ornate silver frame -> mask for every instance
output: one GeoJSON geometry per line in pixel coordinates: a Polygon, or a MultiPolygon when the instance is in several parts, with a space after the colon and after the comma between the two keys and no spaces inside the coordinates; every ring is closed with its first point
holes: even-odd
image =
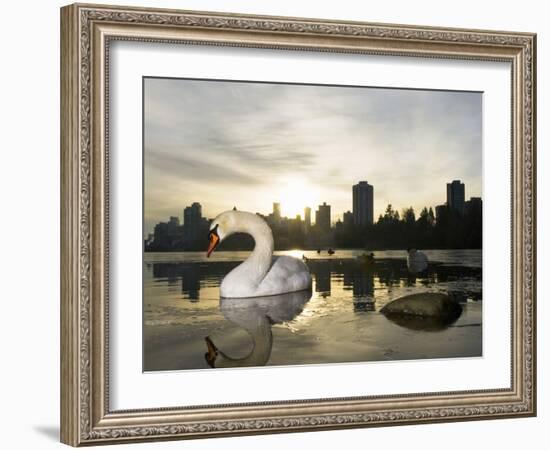
{"type": "Polygon", "coordinates": [[[151,440],[206,437],[436,422],[530,416],[536,415],[535,263],[536,259],[535,125],[536,39],[535,34],[320,20],[75,4],[61,9],[61,318],[61,441],[74,446],[151,440]],[[108,394],[108,276],[107,263],[108,173],[108,117],[107,102],[109,42],[116,39],[312,51],[505,61],[512,63],[512,135],[512,328],[511,387],[507,389],[310,400],[149,410],[110,411],[108,394]]]}

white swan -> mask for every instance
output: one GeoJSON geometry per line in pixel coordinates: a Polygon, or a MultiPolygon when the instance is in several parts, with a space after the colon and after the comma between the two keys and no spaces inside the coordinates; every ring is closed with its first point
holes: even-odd
{"type": "Polygon", "coordinates": [[[255,297],[276,295],[304,290],[311,288],[311,276],[307,267],[301,260],[287,256],[273,257],[274,242],[270,227],[262,218],[255,214],[241,211],[232,210],[221,213],[211,223],[209,235],[208,257],[221,241],[234,233],[248,233],[254,238],[255,244],[254,250],[246,260],[226,275],[220,286],[220,297],[231,298],[255,297]]]}
{"type": "Polygon", "coordinates": [[[426,255],[422,252],[415,249],[407,249],[408,254],[407,259],[407,267],[410,273],[418,273],[424,271],[428,266],[428,259],[426,255]]]}

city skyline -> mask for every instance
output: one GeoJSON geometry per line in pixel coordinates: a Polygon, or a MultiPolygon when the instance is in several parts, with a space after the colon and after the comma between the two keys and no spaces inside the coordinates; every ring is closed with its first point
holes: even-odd
{"type": "MultiPolygon", "coordinates": [[[[360,181],[353,187],[353,191],[364,183],[369,186],[371,196],[366,205],[359,206],[360,212],[354,213],[354,204],[348,209],[335,217],[332,213],[332,204],[325,202],[314,207],[304,206],[302,212],[292,216],[282,215],[280,202],[273,202],[270,211],[249,211],[264,217],[274,217],[278,220],[300,220],[307,226],[315,226],[319,224],[319,216],[322,222],[321,227],[327,230],[333,227],[339,222],[346,223],[346,216],[349,215],[349,221],[356,225],[363,225],[376,223],[379,217],[384,215],[385,208],[377,216],[372,214],[372,220],[365,220],[357,217],[365,215],[365,211],[372,205],[375,197],[372,192],[374,187],[365,181],[360,181]],[[315,215],[315,221],[310,220],[312,211],[315,215]]],[[[385,206],[391,205],[393,209],[400,214],[408,208],[412,208],[416,214],[420,213],[422,208],[432,209],[436,217],[438,209],[448,207],[463,214],[467,205],[472,203],[481,202],[481,196],[471,196],[467,201],[465,194],[465,184],[456,179],[447,184],[446,201],[431,205],[425,205],[417,209],[411,206],[399,206],[389,203],[385,206]],[[459,188],[461,198],[458,206],[454,199],[457,195],[454,191],[459,188]]],[[[213,220],[215,216],[202,215],[202,203],[195,201],[190,205],[186,205],[180,208],[183,220],[180,225],[188,223],[187,217],[196,218],[198,209],[198,219],[208,221],[213,220]]],[[[148,238],[152,233],[155,226],[162,223],[167,223],[177,218],[179,223],[180,216],[176,213],[160,219],[154,224],[151,230],[144,229],[144,238],[148,238]]],[[[224,211],[238,208],[235,206],[228,208],[224,211]]],[[[196,229],[191,233],[196,234],[196,229]]]]}
{"type": "Polygon", "coordinates": [[[377,188],[373,203],[373,221],[391,204],[399,210],[410,207],[418,211],[424,206],[435,206],[443,202],[451,168],[468,186],[468,196],[481,197],[481,94],[469,92],[423,91],[371,88],[166,79],[144,79],[144,185],[144,233],[150,233],[155,224],[174,214],[180,216],[182,207],[200,201],[204,216],[211,218],[232,207],[268,215],[273,203],[280,203],[282,216],[304,215],[304,208],[309,207],[313,213],[324,201],[331,206],[332,225],[352,208],[351,186],[364,179],[377,188]]]}
{"type": "MultiPolygon", "coordinates": [[[[311,208],[306,206],[301,214],[293,216],[285,216],[281,214],[281,202],[273,202],[271,213],[254,212],[265,219],[272,226],[279,227],[282,223],[297,225],[306,233],[313,227],[317,233],[329,233],[340,224],[346,226],[351,225],[361,227],[375,224],[378,219],[374,220],[373,215],[374,186],[370,185],[367,181],[360,181],[352,186],[353,200],[352,210],[345,211],[342,217],[332,221],[331,205],[324,202],[318,206],[315,211],[315,223],[311,219],[311,208]]],[[[146,242],[151,242],[153,234],[157,240],[157,233],[165,237],[171,237],[180,236],[189,242],[198,241],[206,234],[212,217],[206,217],[202,215],[202,205],[198,202],[193,202],[192,205],[183,207],[183,220],[180,224],[179,216],[170,216],[167,222],[158,222],[154,228],[154,233],[146,233],[144,237],[146,242]]],[[[471,197],[467,201],[465,195],[465,184],[458,180],[446,184],[446,201],[439,205],[423,205],[436,221],[448,211],[454,211],[460,215],[476,213],[481,217],[482,197],[471,197]]],[[[395,211],[399,214],[399,208],[395,208],[395,205],[388,205],[395,211]]],[[[403,215],[411,207],[402,208],[403,215]]],[[[421,214],[413,208],[414,214],[421,214]]],[[[378,215],[382,218],[383,214],[378,215]]]]}

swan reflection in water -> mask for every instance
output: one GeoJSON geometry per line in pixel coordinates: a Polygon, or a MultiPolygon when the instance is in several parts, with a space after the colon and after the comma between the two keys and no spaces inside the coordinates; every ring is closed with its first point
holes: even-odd
{"type": "Polygon", "coordinates": [[[271,296],[248,298],[220,298],[220,310],[225,318],[239,327],[243,328],[249,335],[252,341],[252,348],[247,356],[240,358],[232,358],[219,349],[209,336],[205,338],[207,349],[205,359],[212,368],[263,366],[269,361],[273,344],[272,325],[285,322],[291,321],[301,313],[305,305],[310,299],[313,293],[309,290],[271,296]]]}

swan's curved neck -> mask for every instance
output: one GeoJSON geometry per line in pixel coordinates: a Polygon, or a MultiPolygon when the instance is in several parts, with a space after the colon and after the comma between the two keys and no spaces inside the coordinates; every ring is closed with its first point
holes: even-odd
{"type": "Polygon", "coordinates": [[[271,266],[274,247],[274,242],[272,232],[270,228],[264,220],[253,214],[248,214],[241,217],[236,227],[235,232],[247,233],[251,235],[255,242],[255,246],[250,256],[238,267],[239,271],[244,270],[252,277],[254,281],[259,283],[265,276],[269,270],[271,266]]]}
{"type": "Polygon", "coordinates": [[[266,316],[259,316],[254,318],[255,320],[250,323],[245,324],[241,324],[250,336],[253,345],[252,349],[248,355],[242,358],[233,358],[220,351],[219,359],[216,363],[216,367],[239,367],[264,366],[270,358],[273,342],[271,324],[266,316]]]}

